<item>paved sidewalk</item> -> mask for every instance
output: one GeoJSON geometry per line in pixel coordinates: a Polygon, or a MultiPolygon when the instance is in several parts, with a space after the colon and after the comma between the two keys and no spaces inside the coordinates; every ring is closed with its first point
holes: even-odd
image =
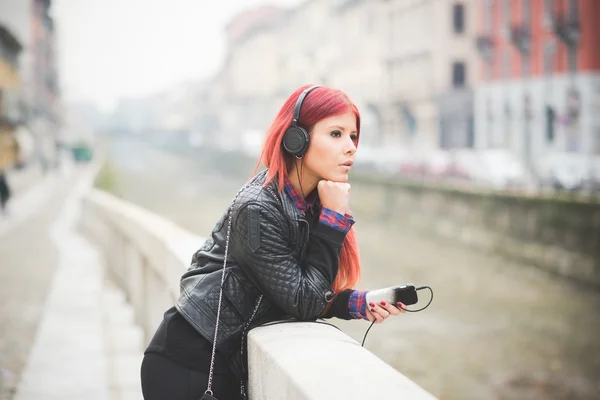
{"type": "Polygon", "coordinates": [[[105,281],[102,260],[96,248],[78,233],[76,225],[79,215],[80,197],[90,183],[92,169],[75,168],[70,176],[56,176],[48,190],[46,180],[29,190],[38,200],[38,205],[23,213],[16,223],[0,225],[0,321],[0,400],[59,399],[63,400],[88,399],[142,399],[139,384],[139,366],[141,361],[142,339],[140,329],[133,324],[131,311],[120,291],[105,281]],[[45,194],[40,203],[38,194],[45,194]]]}
{"type": "Polygon", "coordinates": [[[102,277],[102,269],[95,250],[78,235],[74,232],[79,210],[79,199],[86,187],[89,173],[85,171],[79,178],[77,185],[68,195],[59,214],[50,227],[49,232],[50,238],[58,250],[58,266],[45,304],[44,313],[39,325],[37,335],[17,391],[16,400],[41,399],[80,399],[99,400],[108,399],[107,367],[104,346],[101,305],[102,277]]]}
{"type": "Polygon", "coordinates": [[[23,212],[0,219],[0,399],[11,399],[34,338],[37,325],[40,319],[48,289],[57,265],[58,253],[47,235],[48,227],[56,217],[63,201],[64,196],[68,192],[71,179],[39,183],[24,195],[15,196],[14,200],[26,205],[39,201],[45,206],[33,206],[29,209],[23,205],[23,212]]]}
{"type": "Polygon", "coordinates": [[[6,214],[0,213],[0,238],[4,234],[22,223],[39,212],[47,210],[47,204],[54,195],[63,182],[68,179],[72,174],[74,170],[62,171],[55,170],[43,175],[41,171],[31,167],[31,169],[26,171],[12,171],[8,174],[8,178],[12,194],[7,206],[7,210],[6,214]]]}

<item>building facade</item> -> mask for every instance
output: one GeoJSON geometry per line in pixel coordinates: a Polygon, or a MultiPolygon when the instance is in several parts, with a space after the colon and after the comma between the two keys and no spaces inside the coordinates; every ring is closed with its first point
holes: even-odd
{"type": "Polygon", "coordinates": [[[60,138],[60,128],[62,124],[62,110],[60,98],[60,90],[58,77],[57,54],[54,19],[51,15],[52,0],[0,0],[0,22],[13,32],[18,41],[22,44],[23,50],[20,59],[20,70],[23,86],[23,95],[26,106],[26,114],[25,125],[35,139],[37,157],[44,167],[50,167],[55,164],[57,155],[56,146],[60,138]]]}
{"type": "Polygon", "coordinates": [[[384,137],[380,105],[384,99],[386,86],[385,76],[386,72],[384,58],[387,49],[385,40],[386,26],[380,22],[385,19],[385,9],[379,1],[347,0],[334,3],[328,20],[324,21],[322,35],[328,39],[328,48],[321,48],[318,42],[314,44],[318,52],[322,53],[321,57],[330,55],[330,60],[322,67],[324,79],[323,83],[344,90],[356,104],[361,113],[361,146],[377,147],[383,145],[384,137]]]}
{"type": "Polygon", "coordinates": [[[477,54],[473,42],[476,14],[475,1],[411,0],[381,1],[383,19],[379,22],[387,28],[383,38],[387,45],[385,58],[386,74],[386,92],[381,105],[385,135],[385,142],[399,146],[426,150],[440,148],[470,147],[472,143],[473,107],[472,87],[477,59],[477,54]]]}
{"type": "Polygon", "coordinates": [[[19,55],[22,49],[21,45],[12,33],[4,26],[0,24],[0,171],[13,166],[18,161],[18,148],[16,136],[17,127],[22,123],[21,96],[21,80],[19,72],[18,63],[19,55]]]}
{"type": "Polygon", "coordinates": [[[480,56],[477,88],[475,92],[476,148],[505,148],[515,153],[532,172],[538,170],[545,157],[553,153],[572,153],[587,157],[600,154],[600,26],[597,22],[600,17],[600,2],[593,0],[484,0],[479,3],[478,12],[480,22],[476,42],[480,56]]]}
{"type": "Polygon", "coordinates": [[[312,83],[328,85],[343,89],[357,104],[362,113],[363,143],[369,142],[378,143],[381,135],[376,104],[381,101],[381,94],[385,83],[380,79],[385,70],[382,60],[384,48],[381,39],[384,31],[379,22],[382,10],[379,3],[362,0],[306,0],[295,7],[274,12],[272,8],[264,7],[244,13],[234,18],[227,28],[228,38],[228,50],[225,63],[211,84],[211,98],[220,98],[223,105],[220,109],[220,127],[222,132],[239,132],[244,129],[266,130],[286,98],[301,85],[312,83]],[[244,29],[235,26],[242,25],[244,29]]]}
{"type": "Polygon", "coordinates": [[[215,99],[219,92],[224,105],[220,117],[222,131],[235,133],[244,128],[265,130],[282,103],[297,87],[308,83],[322,84],[343,89],[361,110],[363,134],[361,144],[375,147],[394,146],[415,149],[473,147],[473,94],[472,89],[477,61],[477,52],[474,44],[476,11],[473,0],[451,1],[437,0],[305,0],[295,7],[278,12],[263,7],[238,15],[228,26],[228,53],[223,67],[215,78],[215,99]]]}
{"type": "Polygon", "coordinates": [[[231,147],[238,143],[240,135],[247,130],[258,129],[267,130],[267,115],[271,114],[269,107],[278,91],[281,77],[278,73],[279,53],[282,41],[277,32],[287,13],[286,9],[273,6],[263,6],[242,13],[233,18],[226,28],[227,48],[225,59],[219,72],[208,85],[209,95],[208,106],[212,108],[216,117],[212,123],[216,130],[211,132],[214,140],[218,140],[224,146],[231,147]]]}

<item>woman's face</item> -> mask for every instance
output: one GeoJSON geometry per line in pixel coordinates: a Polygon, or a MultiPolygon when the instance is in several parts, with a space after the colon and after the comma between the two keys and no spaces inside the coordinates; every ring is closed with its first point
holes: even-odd
{"type": "Polygon", "coordinates": [[[358,137],[355,114],[351,111],[341,115],[329,117],[316,123],[310,133],[310,144],[303,161],[303,174],[305,179],[316,185],[322,179],[338,182],[347,182],[357,148],[357,141],[358,137]]]}

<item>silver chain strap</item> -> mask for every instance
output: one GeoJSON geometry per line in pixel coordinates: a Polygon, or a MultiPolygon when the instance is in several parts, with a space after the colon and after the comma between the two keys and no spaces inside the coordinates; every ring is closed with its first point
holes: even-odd
{"type": "Polygon", "coordinates": [[[225,270],[227,261],[232,221],[231,215],[236,199],[245,187],[236,194],[228,211],[228,226],[227,230],[226,241],[222,274],[217,313],[217,317],[213,342],[210,366],[207,390],[204,392],[213,396],[212,385],[214,370],[214,363],[216,351],[216,347],[219,324],[221,309],[223,292],[223,288],[225,277],[225,270]]]}
{"type": "MultiPolygon", "coordinates": [[[[234,198],[228,212],[228,223],[225,249],[220,291],[217,312],[217,320],[215,326],[215,330],[213,342],[210,366],[207,389],[204,393],[213,396],[212,385],[214,370],[214,363],[216,351],[216,347],[221,309],[223,292],[223,288],[225,277],[225,271],[227,260],[229,245],[232,223],[232,219],[231,215],[235,202],[241,193],[247,186],[247,185],[241,188],[234,198]]],[[[242,333],[242,357],[243,355],[244,335],[249,327],[257,312],[261,302],[263,295],[260,295],[255,306],[252,314],[247,324],[242,333]]],[[[245,389],[243,383],[241,386],[241,393],[245,395],[245,389]]],[[[273,193],[268,187],[267,189],[273,193]]]]}
{"type": "MultiPolygon", "coordinates": [[[[240,352],[243,363],[244,353],[244,339],[251,324],[258,310],[262,300],[263,296],[262,293],[258,299],[250,318],[244,329],[242,333],[241,346],[240,352]]],[[[242,381],[240,384],[240,393],[244,399],[246,399],[246,395],[244,382],[242,381]]]]}

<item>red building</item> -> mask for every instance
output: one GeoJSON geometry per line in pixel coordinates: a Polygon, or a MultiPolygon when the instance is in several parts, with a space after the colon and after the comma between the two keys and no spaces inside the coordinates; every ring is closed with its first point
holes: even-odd
{"type": "Polygon", "coordinates": [[[481,148],[501,147],[511,149],[534,171],[541,172],[544,159],[549,153],[575,153],[591,157],[600,152],[600,122],[597,117],[600,113],[600,6],[599,0],[480,0],[478,4],[479,26],[476,44],[480,54],[480,63],[476,91],[476,147],[481,148]]]}
{"type": "Polygon", "coordinates": [[[480,35],[477,43],[484,59],[480,78],[502,79],[507,77],[514,78],[533,76],[540,76],[550,73],[557,74],[580,71],[600,71],[600,26],[597,22],[600,15],[600,1],[594,0],[481,0],[479,4],[480,35]],[[557,43],[551,55],[545,49],[548,43],[557,43]],[[506,59],[510,68],[506,69],[506,59]]]}

